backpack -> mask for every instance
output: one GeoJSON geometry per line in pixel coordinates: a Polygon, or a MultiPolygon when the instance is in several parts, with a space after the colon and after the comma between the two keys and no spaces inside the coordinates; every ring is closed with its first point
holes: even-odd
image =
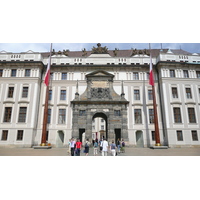
{"type": "Polygon", "coordinates": [[[86,142],[85,145],[85,147],[89,147],[88,142],[86,142]]]}
{"type": "Polygon", "coordinates": [[[122,147],[125,147],[125,142],[122,142],[122,147]]]}
{"type": "Polygon", "coordinates": [[[116,147],[116,145],[115,144],[111,144],[111,149],[115,149],[116,147]]]}
{"type": "Polygon", "coordinates": [[[94,144],[94,147],[98,147],[98,143],[96,141],[94,144]]]}

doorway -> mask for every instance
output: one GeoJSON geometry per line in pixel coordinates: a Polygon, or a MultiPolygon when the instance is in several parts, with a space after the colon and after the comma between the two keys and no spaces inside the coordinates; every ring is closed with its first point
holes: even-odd
{"type": "Polygon", "coordinates": [[[140,148],[143,148],[144,146],[143,138],[143,134],[142,131],[137,131],[136,134],[136,146],[140,148]]]}
{"type": "Polygon", "coordinates": [[[107,139],[108,138],[108,134],[107,117],[104,113],[98,113],[94,114],[94,115],[92,119],[92,128],[94,131],[95,135],[99,136],[97,137],[98,139],[105,138],[107,139]]]}
{"type": "Polygon", "coordinates": [[[60,148],[64,147],[63,146],[64,140],[64,132],[62,131],[58,131],[56,142],[56,146],[60,148]]]}
{"type": "Polygon", "coordinates": [[[85,135],[84,132],[85,134],[85,129],[79,129],[79,138],[82,143],[85,139],[85,135]]]}
{"type": "Polygon", "coordinates": [[[117,144],[117,140],[120,139],[121,141],[121,129],[115,129],[115,144],[117,144]]]}

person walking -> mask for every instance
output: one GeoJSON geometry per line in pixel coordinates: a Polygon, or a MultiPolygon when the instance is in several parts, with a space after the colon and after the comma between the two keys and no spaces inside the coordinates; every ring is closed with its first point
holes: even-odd
{"type": "Polygon", "coordinates": [[[122,138],[121,148],[121,152],[124,153],[125,153],[125,143],[123,139],[122,138]]]}
{"type": "Polygon", "coordinates": [[[85,145],[85,155],[88,156],[89,150],[89,146],[90,144],[89,139],[87,139],[85,145]]]}
{"type": "Polygon", "coordinates": [[[102,144],[103,140],[101,139],[100,138],[99,145],[100,151],[98,152],[102,153],[102,144]]]}
{"type": "Polygon", "coordinates": [[[76,150],[75,151],[77,156],[80,156],[80,154],[82,143],[81,144],[80,139],[78,139],[76,143],[76,150]]]}
{"type": "Polygon", "coordinates": [[[121,143],[119,138],[118,137],[117,143],[118,153],[120,153],[121,143]]]}
{"type": "Polygon", "coordinates": [[[112,156],[116,156],[116,147],[117,149],[115,142],[114,144],[114,140],[112,140],[112,142],[110,146],[110,149],[112,156]]]}
{"type": "Polygon", "coordinates": [[[95,157],[98,153],[98,140],[96,139],[94,143],[94,155],[95,157]]]}
{"type": "Polygon", "coordinates": [[[71,141],[70,145],[71,149],[71,156],[74,156],[75,144],[74,138],[72,138],[71,141]]]}
{"type": "Polygon", "coordinates": [[[71,142],[71,139],[69,139],[68,146],[68,155],[72,154],[71,153],[71,144],[70,146],[71,142]]]}
{"type": "Polygon", "coordinates": [[[104,138],[104,139],[101,145],[102,145],[102,156],[107,156],[108,148],[108,141],[107,143],[106,138],[104,138]]]}

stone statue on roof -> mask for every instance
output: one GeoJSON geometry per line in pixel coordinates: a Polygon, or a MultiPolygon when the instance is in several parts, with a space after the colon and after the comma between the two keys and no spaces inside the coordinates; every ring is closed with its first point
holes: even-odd
{"type": "Polygon", "coordinates": [[[97,45],[97,48],[95,47],[92,48],[92,54],[108,54],[108,49],[105,45],[105,47],[101,47],[101,45],[99,42],[97,45]]]}

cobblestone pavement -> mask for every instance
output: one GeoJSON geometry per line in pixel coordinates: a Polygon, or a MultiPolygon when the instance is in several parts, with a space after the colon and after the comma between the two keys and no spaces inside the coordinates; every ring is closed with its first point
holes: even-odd
{"type": "MultiPolygon", "coordinates": [[[[126,148],[125,153],[121,153],[117,156],[200,156],[200,148],[191,148],[187,147],[189,148],[178,148],[160,149],[140,148],[126,148]]],[[[67,148],[61,148],[43,149],[23,148],[5,148],[1,147],[0,150],[0,156],[70,156],[67,152],[67,148]]],[[[90,156],[94,156],[93,153],[93,148],[90,148],[89,155],[90,156]]],[[[85,156],[82,149],[81,154],[81,156],[85,156]]],[[[101,155],[98,151],[98,156],[102,156],[101,155]]],[[[112,154],[108,153],[109,157],[112,154]]]]}

